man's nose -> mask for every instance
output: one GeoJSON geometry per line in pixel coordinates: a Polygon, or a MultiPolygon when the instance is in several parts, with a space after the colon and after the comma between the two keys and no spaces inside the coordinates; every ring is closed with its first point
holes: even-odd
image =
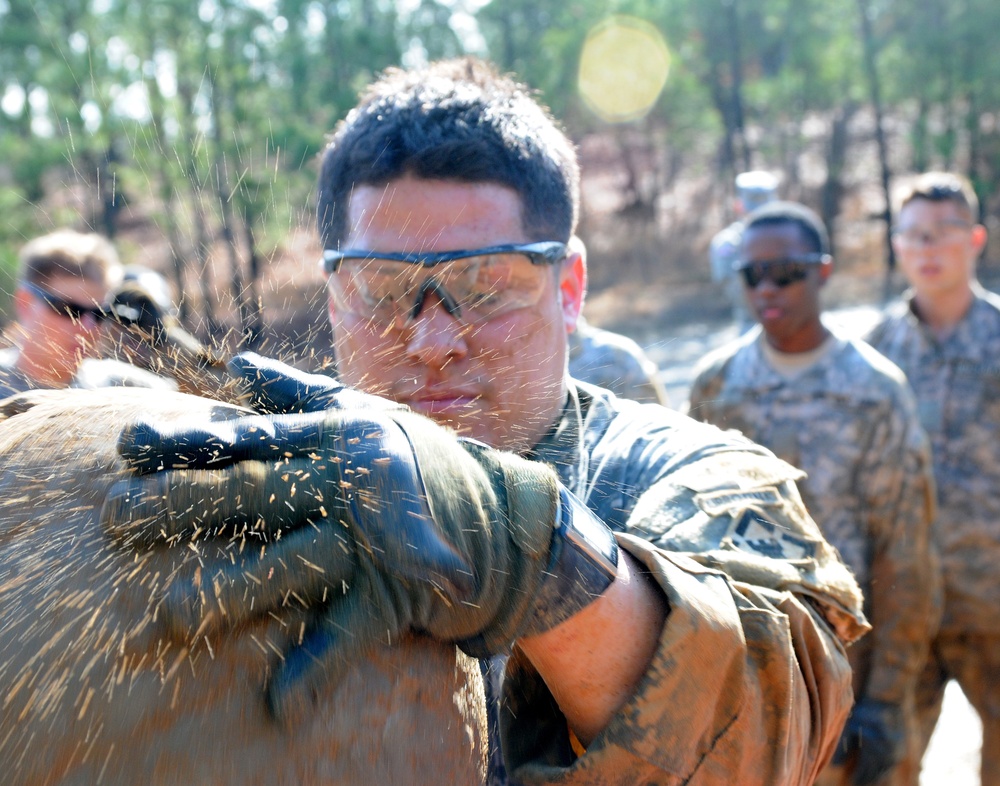
{"type": "Polygon", "coordinates": [[[468,353],[466,335],[469,327],[450,313],[442,299],[435,292],[428,292],[419,313],[411,321],[407,328],[406,349],[409,356],[426,365],[440,368],[455,359],[465,357],[468,353]]]}
{"type": "Polygon", "coordinates": [[[95,315],[91,313],[84,313],[76,320],[80,329],[89,333],[95,331],[101,324],[95,315]]]}
{"type": "Polygon", "coordinates": [[[758,295],[770,296],[777,292],[780,288],[769,278],[764,277],[750,292],[758,295]]]}

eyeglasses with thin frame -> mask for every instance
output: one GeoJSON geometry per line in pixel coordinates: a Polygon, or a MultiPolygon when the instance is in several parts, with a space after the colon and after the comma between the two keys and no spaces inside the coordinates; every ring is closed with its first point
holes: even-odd
{"type": "Polygon", "coordinates": [[[966,231],[971,230],[974,225],[970,222],[957,219],[939,221],[927,226],[912,226],[896,227],[892,233],[898,242],[907,247],[928,246],[935,246],[955,242],[963,237],[966,231]]]}
{"type": "Polygon", "coordinates": [[[52,293],[31,282],[23,281],[21,285],[30,293],[44,302],[51,312],[79,323],[86,316],[90,316],[96,321],[100,321],[109,316],[108,306],[87,306],[60,298],[52,293]]]}
{"type": "Polygon", "coordinates": [[[763,260],[751,260],[740,263],[739,270],[748,288],[753,289],[760,285],[765,279],[779,288],[783,288],[806,279],[810,270],[826,260],[827,255],[819,253],[814,253],[786,257],[781,259],[763,260]]]}
{"type": "Polygon", "coordinates": [[[567,245],[556,240],[524,244],[506,244],[474,249],[438,252],[398,253],[350,249],[341,251],[325,250],[322,263],[328,274],[335,307],[345,313],[367,318],[378,324],[404,324],[417,318],[430,294],[435,295],[450,315],[466,323],[480,323],[537,303],[545,288],[549,268],[567,258],[567,245]]]}

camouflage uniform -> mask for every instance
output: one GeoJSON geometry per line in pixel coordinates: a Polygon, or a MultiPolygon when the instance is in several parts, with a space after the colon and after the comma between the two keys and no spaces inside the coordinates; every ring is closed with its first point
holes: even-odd
{"type": "Polygon", "coordinates": [[[18,350],[12,346],[0,350],[0,399],[5,397],[37,387],[23,374],[16,367],[18,355],[18,350]]]}
{"type": "Polygon", "coordinates": [[[833,335],[834,346],[813,365],[791,380],[776,373],[761,350],[762,334],[759,329],[707,356],[700,364],[689,402],[689,415],[721,427],[737,429],[807,473],[799,486],[807,508],[851,568],[867,598],[865,610],[875,632],[849,651],[857,696],[904,707],[909,725],[908,757],[882,783],[915,783],[919,768],[918,737],[913,709],[914,691],[939,614],[940,598],[936,560],[932,560],[928,539],[934,504],[928,440],[918,421],[915,401],[900,370],[863,343],[833,335]]]}
{"type": "Polygon", "coordinates": [[[569,336],[569,371],[573,378],[610,390],[619,396],[646,403],[657,403],[668,405],[666,392],[657,377],[657,368],[635,341],[623,335],[591,326],[582,316],[574,332],[569,336]]]}
{"type": "Polygon", "coordinates": [[[743,281],[735,269],[735,264],[738,260],[741,252],[744,225],[742,221],[736,221],[718,232],[711,241],[709,251],[712,280],[724,284],[725,291],[731,305],[733,321],[742,333],[754,323],[750,316],[743,288],[743,281]]]}
{"type": "Polygon", "coordinates": [[[801,473],[755,445],[666,409],[619,399],[596,387],[580,384],[572,388],[563,416],[530,456],[556,466],[563,483],[619,534],[620,544],[647,568],[669,602],[669,616],[647,674],[604,731],[582,752],[543,682],[516,647],[506,672],[501,722],[506,760],[515,781],[526,784],[686,783],[692,786],[735,782],[773,786],[810,783],[833,749],[851,702],[850,671],[842,645],[865,631],[858,588],[805,511],[793,482],[801,473]]]}
{"type": "Polygon", "coordinates": [[[1000,298],[976,285],[972,307],[950,335],[940,340],[912,313],[912,295],[893,306],[867,339],[903,369],[916,393],[921,420],[930,437],[938,498],[938,514],[931,534],[943,561],[944,611],[940,634],[933,647],[934,658],[922,678],[917,697],[927,740],[937,717],[945,679],[955,677],[984,722],[982,784],[1000,784],[1000,532],[1000,298]]]}
{"type": "MultiPolygon", "coordinates": [[[[138,387],[167,390],[177,390],[177,385],[170,380],[126,363],[110,359],[85,358],[81,363],[69,387],[91,389],[103,387],[138,387]]],[[[18,352],[16,348],[11,347],[0,350],[0,398],[40,387],[16,369],[18,352]]]]}

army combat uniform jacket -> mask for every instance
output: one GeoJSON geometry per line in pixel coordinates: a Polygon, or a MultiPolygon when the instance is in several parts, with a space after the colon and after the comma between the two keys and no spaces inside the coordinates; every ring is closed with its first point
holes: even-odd
{"type": "Polygon", "coordinates": [[[843,646],[866,631],[858,587],[804,510],[793,480],[801,474],[763,449],[661,407],[621,400],[598,388],[575,383],[561,419],[531,456],[556,467],[564,484],[619,534],[619,544],[647,568],[668,601],[670,611],[650,667],[631,698],[584,752],[574,746],[565,720],[538,674],[515,647],[505,678],[501,725],[506,765],[514,781],[526,784],[757,784],[769,786],[811,784],[832,751],[851,705],[850,672],[843,646]]]}
{"type": "Polygon", "coordinates": [[[807,473],[798,484],[808,511],[851,568],[866,597],[865,610],[874,632],[850,650],[858,695],[902,706],[916,684],[940,612],[937,561],[932,561],[929,542],[934,503],[928,440],[918,421],[915,400],[900,370],[864,343],[833,334],[831,348],[815,364],[790,380],[777,373],[765,358],[760,328],[709,355],[699,365],[687,408],[690,416],[725,428],[736,429],[807,473]]]}
{"type": "Polygon", "coordinates": [[[912,312],[909,297],[894,306],[868,336],[869,342],[904,370],[915,393],[922,423],[930,438],[939,506],[932,534],[942,560],[946,604],[941,629],[943,633],[968,632],[991,635],[1000,635],[1000,416],[1000,298],[976,285],[975,298],[966,316],[946,339],[938,340],[912,312]]]}
{"type": "Polygon", "coordinates": [[[656,366],[635,341],[623,335],[592,326],[581,316],[575,329],[569,336],[569,371],[572,378],[610,390],[619,396],[645,403],[658,403],[668,406],[667,394],[657,376],[658,372],[656,366]]]}
{"type": "MultiPolygon", "coordinates": [[[[68,387],[90,389],[106,387],[139,387],[166,390],[177,390],[177,385],[170,380],[121,361],[106,359],[84,358],[68,387]]],[[[11,346],[0,350],[0,399],[39,387],[16,368],[19,350],[11,346]]]]}

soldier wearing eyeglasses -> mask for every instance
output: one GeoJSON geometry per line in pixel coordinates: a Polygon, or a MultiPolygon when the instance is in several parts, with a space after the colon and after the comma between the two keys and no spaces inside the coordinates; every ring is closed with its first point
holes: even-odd
{"type": "Polygon", "coordinates": [[[121,267],[117,253],[109,241],[96,233],[81,233],[68,229],[61,229],[28,242],[21,250],[13,303],[16,320],[10,331],[14,346],[0,350],[0,397],[33,388],[92,387],[123,385],[159,388],[170,387],[166,380],[126,364],[111,360],[96,360],[111,291],[121,278],[121,267]]]}
{"type": "Polygon", "coordinates": [[[292,630],[265,690],[272,715],[289,724],[367,654],[404,636],[429,635],[481,658],[510,653],[499,710],[505,763],[516,781],[528,784],[573,783],[809,784],[832,751],[850,704],[850,673],[842,645],[866,631],[856,584],[803,508],[793,481],[800,473],[758,446],[660,407],[625,401],[567,376],[567,337],[581,309],[586,283],[584,258],[567,247],[577,221],[579,177],[573,146],[527,89],[472,59],[383,74],[336,132],[322,159],[318,213],[341,382],[299,373],[256,356],[236,358],[256,410],[272,414],[178,430],[147,423],[128,428],[119,445],[141,476],[115,487],[105,504],[103,524],[121,542],[215,536],[244,521],[265,540],[241,550],[199,590],[165,599],[160,618],[176,630],[218,633],[257,613],[281,616],[290,597],[309,604],[315,619],[306,631],[292,630]]]}
{"type": "Polygon", "coordinates": [[[808,510],[851,568],[866,596],[865,610],[874,632],[850,649],[856,701],[832,766],[817,784],[916,784],[919,762],[913,695],[936,619],[935,577],[929,545],[929,528],[933,512],[933,489],[928,441],[918,421],[915,400],[900,370],[863,342],[843,335],[821,319],[820,293],[832,270],[827,233],[817,214],[800,204],[779,202],[760,208],[748,217],[738,269],[759,327],[700,361],[687,409],[692,417],[741,432],[807,473],[798,483],[808,510]]]}
{"type": "Polygon", "coordinates": [[[903,189],[893,241],[899,265],[911,288],[888,311],[867,339],[903,369],[916,393],[921,419],[931,439],[939,511],[931,534],[942,558],[944,585],[944,619],[917,692],[924,746],[928,741],[939,713],[946,681],[955,678],[983,721],[981,777],[985,786],[1000,784],[1000,572],[1000,392],[1000,299],[978,284],[976,268],[987,239],[986,229],[978,222],[979,202],[967,180],[943,171],[919,175],[903,189]]]}

